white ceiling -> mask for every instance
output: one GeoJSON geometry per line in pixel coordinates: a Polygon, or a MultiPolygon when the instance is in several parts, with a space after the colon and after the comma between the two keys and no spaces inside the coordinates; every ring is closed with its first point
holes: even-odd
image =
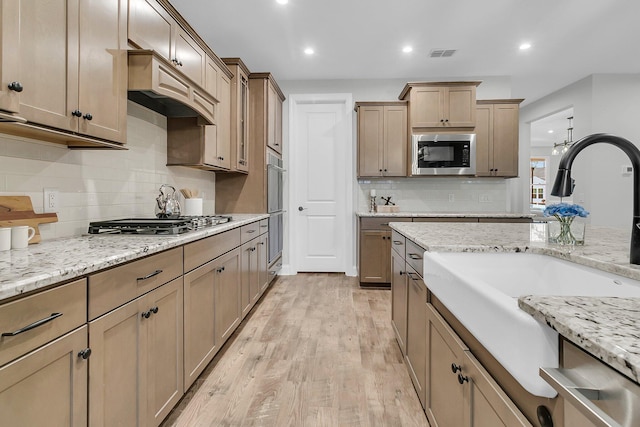
{"type": "Polygon", "coordinates": [[[317,79],[404,79],[411,81],[447,78],[452,80],[486,76],[511,76],[513,98],[526,98],[525,104],[593,73],[639,73],[640,4],[638,0],[302,0],[290,0],[286,6],[272,0],[169,0],[220,57],[241,57],[252,71],[271,71],[278,81],[317,79]],[[458,49],[451,58],[428,58],[431,49],[458,49]],[[518,47],[523,42],[532,43],[532,49],[521,51],[518,47]],[[409,44],[415,49],[409,54],[402,53],[402,47],[409,44]],[[311,57],[302,52],[308,46],[317,52],[311,57]]]}

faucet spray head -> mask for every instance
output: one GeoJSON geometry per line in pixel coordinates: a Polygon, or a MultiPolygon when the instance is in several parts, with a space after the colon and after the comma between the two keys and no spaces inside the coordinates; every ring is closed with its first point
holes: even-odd
{"type": "Polygon", "coordinates": [[[559,169],[557,174],[555,180],[551,193],[551,195],[559,197],[565,197],[569,196],[573,193],[575,186],[575,180],[571,176],[571,169],[559,169]]]}

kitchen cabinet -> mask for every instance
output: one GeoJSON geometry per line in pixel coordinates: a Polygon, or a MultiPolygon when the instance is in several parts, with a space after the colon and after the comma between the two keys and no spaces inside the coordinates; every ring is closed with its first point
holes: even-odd
{"type": "Polygon", "coordinates": [[[240,269],[240,250],[236,249],[221,257],[216,263],[217,264],[216,271],[217,275],[214,282],[215,318],[215,331],[216,341],[222,343],[226,341],[231,335],[242,319],[241,296],[240,269]]]}
{"type": "Polygon", "coordinates": [[[126,142],[127,84],[126,0],[99,1],[95,0],[82,0],[71,2],[59,0],[36,4],[22,0],[2,3],[2,45],[2,87],[0,94],[0,107],[17,113],[29,121],[28,125],[4,124],[4,132],[28,135],[32,132],[44,133],[44,139],[48,139],[45,127],[50,128],[51,141],[64,143],[81,145],[109,141],[122,144],[126,142]]]}
{"type": "Polygon", "coordinates": [[[230,118],[231,122],[231,165],[232,169],[238,172],[249,173],[249,77],[250,72],[240,58],[222,58],[233,74],[231,82],[230,118]]]}
{"type": "Polygon", "coordinates": [[[183,283],[180,277],[103,315],[89,323],[90,345],[92,356],[89,372],[89,426],[125,425],[158,426],[183,395],[183,283]]]}
{"type": "Polygon", "coordinates": [[[476,81],[469,82],[427,82],[407,83],[400,95],[399,100],[409,100],[409,124],[415,133],[416,129],[443,130],[458,128],[473,128],[476,124],[476,87],[482,82],[476,81]]]}
{"type": "Polygon", "coordinates": [[[427,293],[427,289],[422,277],[408,265],[406,265],[407,284],[407,328],[406,351],[405,359],[409,373],[415,389],[423,408],[426,408],[426,386],[427,376],[426,371],[427,349],[427,317],[426,313],[427,293]]]}
{"type": "Polygon", "coordinates": [[[407,102],[358,102],[355,107],[358,114],[358,177],[407,176],[407,148],[409,143],[407,135],[407,102]]]}
{"type": "Polygon", "coordinates": [[[167,60],[199,86],[204,87],[204,81],[205,65],[207,60],[205,52],[188,32],[184,30],[174,17],[166,9],[167,5],[153,0],[129,0],[128,38],[130,42],[139,48],[154,50],[167,60]]]}
{"type": "Polygon", "coordinates": [[[282,147],[281,141],[275,144],[281,136],[282,119],[278,112],[273,112],[274,107],[281,108],[284,96],[270,73],[250,73],[249,78],[249,154],[250,162],[247,174],[216,174],[216,211],[221,214],[232,213],[264,213],[268,212],[267,199],[267,156],[271,155],[280,158],[279,154],[282,147]],[[277,131],[273,132],[274,127],[277,131]]]}
{"type": "Polygon", "coordinates": [[[427,416],[432,426],[466,426],[470,427],[479,425],[494,426],[532,426],[529,422],[499,386],[477,360],[466,345],[451,328],[431,304],[427,304],[428,333],[427,338],[429,351],[427,362],[428,371],[427,416]]]}
{"type": "Polygon", "coordinates": [[[241,248],[241,264],[242,278],[241,282],[242,318],[246,316],[257,302],[266,289],[269,283],[269,279],[267,267],[268,229],[268,220],[263,220],[258,223],[254,223],[247,226],[242,227],[241,232],[246,235],[244,242],[241,248]]]}
{"type": "Polygon", "coordinates": [[[265,224],[260,226],[265,227],[262,234],[259,238],[257,249],[258,255],[257,254],[258,262],[258,279],[261,295],[265,292],[270,283],[272,278],[269,273],[268,266],[268,252],[269,242],[268,227],[265,220],[265,224]]]}
{"type": "Polygon", "coordinates": [[[524,99],[510,99],[508,100],[483,100],[477,102],[476,147],[476,176],[518,177],[519,131],[519,105],[524,99]]]}
{"type": "Polygon", "coordinates": [[[377,217],[373,218],[361,218],[359,223],[360,227],[359,236],[359,274],[361,286],[373,286],[388,285],[391,281],[391,261],[390,257],[391,239],[391,230],[389,226],[389,222],[411,222],[411,217],[377,217]]]}
{"type": "Polygon", "coordinates": [[[87,292],[85,278],[54,288],[0,305],[0,323],[3,335],[0,350],[0,407],[3,425],[18,426],[52,425],[69,426],[87,426],[87,406],[88,356],[87,345],[88,337],[86,323],[87,292]]]}
{"type": "Polygon", "coordinates": [[[403,357],[406,355],[407,329],[407,305],[408,285],[404,259],[404,250],[402,254],[392,250],[391,261],[391,294],[392,306],[391,321],[394,332],[403,357]]]}

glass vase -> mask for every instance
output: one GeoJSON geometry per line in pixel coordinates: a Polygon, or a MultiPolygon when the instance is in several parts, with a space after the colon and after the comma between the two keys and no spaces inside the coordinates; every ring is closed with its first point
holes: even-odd
{"type": "Polygon", "coordinates": [[[581,220],[577,220],[575,216],[567,216],[565,217],[557,217],[557,221],[550,221],[547,223],[548,237],[548,243],[552,244],[567,245],[584,245],[585,239],[585,223],[581,220]]]}

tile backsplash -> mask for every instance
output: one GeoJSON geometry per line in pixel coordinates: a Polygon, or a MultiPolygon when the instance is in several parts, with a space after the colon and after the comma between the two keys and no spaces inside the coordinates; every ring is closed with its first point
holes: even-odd
{"type": "Polygon", "coordinates": [[[178,188],[197,189],[204,198],[204,214],[215,213],[215,173],[177,166],[166,167],[166,118],[141,106],[128,102],[127,150],[70,150],[66,146],[41,142],[0,134],[0,195],[30,195],[36,213],[43,213],[43,188],[57,188],[60,196],[60,206],[57,223],[39,225],[42,239],[72,236],[86,233],[90,221],[130,217],[149,217],[154,215],[155,201],[160,185],[166,183],[178,188]]]}
{"type": "Polygon", "coordinates": [[[364,212],[368,211],[370,190],[376,189],[377,204],[384,206],[385,202],[380,198],[391,196],[394,203],[404,212],[507,212],[507,187],[506,180],[466,178],[419,177],[417,178],[398,178],[386,180],[358,180],[359,191],[357,209],[364,212]]]}

